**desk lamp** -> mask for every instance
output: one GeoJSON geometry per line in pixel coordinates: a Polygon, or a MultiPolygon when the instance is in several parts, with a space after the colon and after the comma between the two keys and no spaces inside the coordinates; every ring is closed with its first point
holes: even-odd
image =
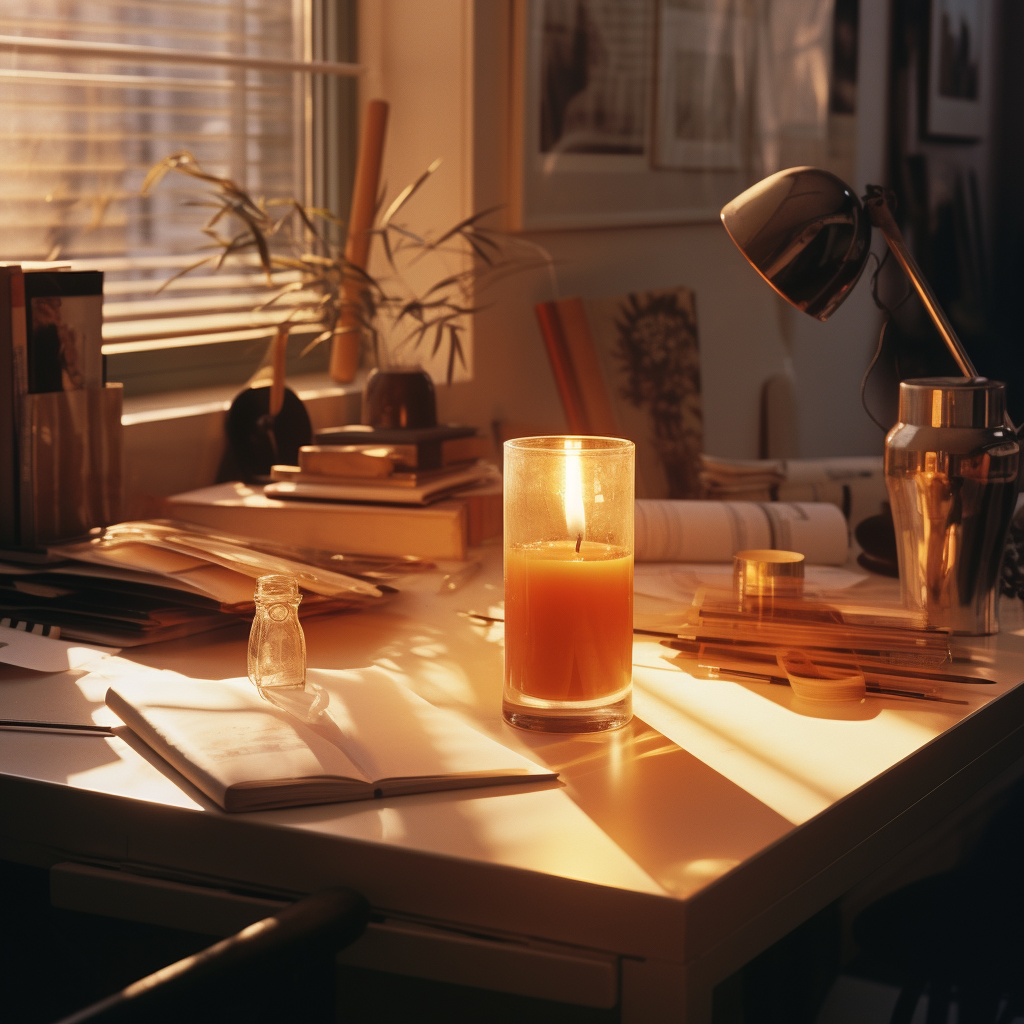
{"type": "Polygon", "coordinates": [[[862,202],[845,182],[829,171],[807,166],[787,169],[767,177],[732,200],[721,211],[722,224],[743,255],[773,289],[799,309],[825,322],[857,284],[870,250],[871,224],[880,229],[891,251],[913,285],[964,377],[977,377],[976,370],[908,248],[892,216],[892,191],[870,184],[862,202]]]}
{"type": "Polygon", "coordinates": [[[825,322],[857,284],[869,254],[872,224],[880,229],[890,249],[919,296],[964,377],[911,379],[900,384],[899,422],[887,435],[885,452],[886,482],[892,505],[902,592],[905,604],[926,612],[929,623],[966,634],[985,634],[998,630],[996,607],[999,569],[1016,494],[1019,449],[1012,424],[1005,413],[1005,385],[981,378],[908,249],[892,215],[892,192],[870,184],[862,201],[840,178],[825,170],[805,166],[782,170],[762,180],[728,203],[721,211],[723,226],[748,261],[778,294],[811,316],[825,322]]]}

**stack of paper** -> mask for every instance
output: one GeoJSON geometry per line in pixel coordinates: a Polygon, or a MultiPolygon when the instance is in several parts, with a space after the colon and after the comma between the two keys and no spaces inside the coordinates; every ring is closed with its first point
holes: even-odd
{"type": "Polygon", "coordinates": [[[702,455],[701,482],[704,496],[711,499],[736,501],[827,502],[840,507],[852,525],[880,511],[882,502],[887,501],[883,456],[855,456],[820,459],[734,460],[702,455]]]}
{"type": "Polygon", "coordinates": [[[50,546],[45,562],[0,561],[0,617],[47,627],[46,635],[122,647],[161,641],[205,631],[252,617],[256,578],[269,573],[297,574],[304,593],[300,614],[364,607],[382,601],[393,589],[372,580],[312,564],[304,554],[287,555],[266,551],[243,539],[167,521],[141,521],[110,526],[88,541],[50,546]]]}

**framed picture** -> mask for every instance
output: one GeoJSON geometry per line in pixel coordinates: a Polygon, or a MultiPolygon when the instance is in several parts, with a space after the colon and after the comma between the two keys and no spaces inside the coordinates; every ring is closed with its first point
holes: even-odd
{"type": "MultiPolygon", "coordinates": [[[[510,221],[515,231],[675,223],[717,219],[721,207],[750,183],[729,148],[725,169],[709,174],[708,164],[681,164],[673,168],[654,167],[655,51],[657,0],[516,0],[510,221]]],[[[674,0],[690,8],[719,8],[724,0],[674,0]]]]}
{"type": "Polygon", "coordinates": [[[654,164],[663,168],[723,169],[738,170],[743,166],[743,143],[747,121],[747,21],[730,0],[719,0],[713,3],[660,0],[657,29],[656,121],[654,135],[654,164]]]}
{"type": "Polygon", "coordinates": [[[930,5],[927,71],[925,86],[925,130],[928,135],[961,138],[980,138],[984,133],[988,99],[985,93],[984,69],[989,59],[989,35],[991,11],[988,0],[932,0],[930,5]]]}

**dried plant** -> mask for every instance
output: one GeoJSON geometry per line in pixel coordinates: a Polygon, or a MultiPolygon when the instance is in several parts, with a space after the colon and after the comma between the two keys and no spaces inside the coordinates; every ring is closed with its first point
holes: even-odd
{"type": "Polygon", "coordinates": [[[233,180],[206,172],[189,152],[182,151],[166,157],[151,168],[141,188],[145,195],[172,170],[207,183],[206,199],[187,202],[213,210],[202,231],[211,240],[204,248],[215,249],[162,283],[161,288],[198,267],[211,264],[218,270],[231,258],[255,254],[272,287],[274,272],[291,272],[299,275],[257,308],[268,309],[291,295],[294,300],[284,324],[292,324],[301,313],[311,314],[323,329],[302,353],[346,330],[358,330],[367,342],[378,367],[429,350],[430,358],[446,348],[448,384],[453,380],[456,362],[466,367],[463,340],[467,317],[479,309],[474,297],[498,278],[541,262],[515,253],[513,240],[478,223],[498,208],[480,211],[435,236],[419,235],[395,218],[438,168],[441,160],[435,161],[381,213],[381,201],[371,233],[380,239],[389,274],[377,278],[344,258],[344,224],[328,210],[304,206],[296,200],[254,198],[233,180]],[[463,268],[444,275],[419,293],[408,284],[407,271],[426,257],[463,268]]]}

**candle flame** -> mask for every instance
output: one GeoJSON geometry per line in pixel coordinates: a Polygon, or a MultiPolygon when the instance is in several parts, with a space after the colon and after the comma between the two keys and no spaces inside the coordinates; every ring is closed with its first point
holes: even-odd
{"type": "MultiPolygon", "coordinates": [[[[570,538],[574,539],[578,550],[586,531],[582,482],[582,467],[580,455],[570,454],[565,457],[564,502],[565,520],[570,538]]],[[[582,448],[582,441],[567,439],[563,444],[567,452],[582,448]]]]}

